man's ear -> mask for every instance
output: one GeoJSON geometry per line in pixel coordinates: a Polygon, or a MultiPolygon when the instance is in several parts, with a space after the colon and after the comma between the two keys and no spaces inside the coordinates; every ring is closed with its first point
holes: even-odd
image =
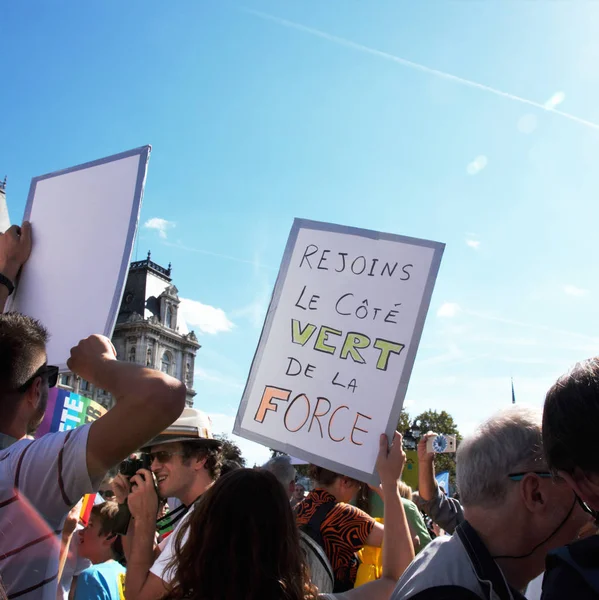
{"type": "Polygon", "coordinates": [[[204,468],[207,461],[207,457],[202,457],[204,458],[197,459],[195,464],[194,466],[194,470],[198,471],[204,468]]]}
{"type": "Polygon", "coordinates": [[[558,475],[567,482],[567,483],[582,500],[595,510],[599,510],[599,482],[592,479],[584,472],[581,469],[577,468],[571,473],[558,471],[558,475]]]}
{"type": "Polygon", "coordinates": [[[528,510],[532,513],[542,513],[547,509],[548,505],[548,499],[547,499],[539,477],[531,473],[525,474],[520,484],[520,494],[523,501],[528,510]]]}
{"type": "Polygon", "coordinates": [[[37,410],[42,394],[42,388],[43,382],[42,377],[36,377],[32,384],[29,386],[24,395],[25,400],[29,406],[33,410],[37,410]]]}

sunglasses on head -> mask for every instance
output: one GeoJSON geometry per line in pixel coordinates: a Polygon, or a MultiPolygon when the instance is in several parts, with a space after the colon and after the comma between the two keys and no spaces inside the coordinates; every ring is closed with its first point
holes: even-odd
{"type": "Polygon", "coordinates": [[[47,377],[49,389],[56,386],[58,379],[59,371],[59,367],[50,365],[44,364],[22,385],[16,390],[19,392],[25,392],[32,385],[36,378],[41,377],[47,377]]]}

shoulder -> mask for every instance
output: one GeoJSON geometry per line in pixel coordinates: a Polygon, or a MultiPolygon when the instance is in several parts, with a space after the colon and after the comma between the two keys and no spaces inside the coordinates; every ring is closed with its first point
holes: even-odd
{"type": "Polygon", "coordinates": [[[596,598],[599,588],[599,569],[596,558],[599,554],[599,539],[596,535],[587,539],[576,542],[566,547],[558,549],[549,553],[546,560],[546,571],[543,583],[543,600],[551,600],[563,597],[567,595],[582,600],[586,598],[596,598]]]}
{"type": "Polygon", "coordinates": [[[372,523],[374,525],[375,521],[372,517],[362,510],[349,504],[343,503],[337,503],[332,509],[330,514],[331,518],[343,517],[344,519],[348,519],[357,522],[372,523]]]}

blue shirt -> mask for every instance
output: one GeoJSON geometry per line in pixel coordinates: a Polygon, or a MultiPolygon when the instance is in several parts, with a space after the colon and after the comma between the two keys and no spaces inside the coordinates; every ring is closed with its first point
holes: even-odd
{"type": "Polygon", "coordinates": [[[76,587],[75,600],[120,600],[124,598],[124,587],[126,570],[116,561],[112,560],[93,566],[83,571],[78,577],[76,587]]]}

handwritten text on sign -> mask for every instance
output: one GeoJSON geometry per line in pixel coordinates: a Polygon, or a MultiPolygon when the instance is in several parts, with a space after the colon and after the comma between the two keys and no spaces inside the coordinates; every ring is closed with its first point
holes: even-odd
{"type": "Polygon", "coordinates": [[[414,353],[420,334],[442,248],[440,244],[387,236],[383,239],[335,230],[312,229],[309,224],[298,228],[288,263],[284,263],[236,424],[236,432],[330,468],[345,469],[346,474],[372,474],[380,433],[388,432],[391,417],[400,410],[414,353]]]}

